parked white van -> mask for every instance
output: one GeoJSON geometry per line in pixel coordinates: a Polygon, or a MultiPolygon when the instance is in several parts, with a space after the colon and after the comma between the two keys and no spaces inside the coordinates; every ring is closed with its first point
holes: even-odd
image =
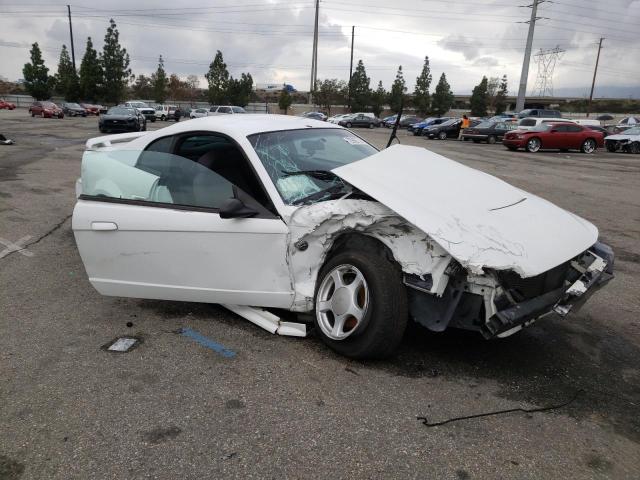
{"type": "Polygon", "coordinates": [[[546,117],[526,117],[528,118],[521,119],[518,123],[518,130],[529,130],[543,123],[556,122],[574,122],[574,120],[560,118],[546,117]]]}

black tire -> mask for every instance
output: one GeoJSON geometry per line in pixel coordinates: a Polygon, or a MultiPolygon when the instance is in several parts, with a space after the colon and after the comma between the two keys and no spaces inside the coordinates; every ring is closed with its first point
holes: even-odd
{"type": "Polygon", "coordinates": [[[147,129],[147,124],[145,121],[142,126],[141,131],[146,131],[147,129]]]}
{"type": "Polygon", "coordinates": [[[99,127],[99,131],[102,133],[107,133],[107,130],[101,127],[99,127]]]}
{"type": "Polygon", "coordinates": [[[346,125],[347,128],[351,128],[352,127],[352,123],[351,122],[347,122],[346,125]]]}
{"type": "Polygon", "coordinates": [[[156,119],[155,116],[150,119],[152,123],[155,123],[156,119]]]}
{"type": "Polygon", "coordinates": [[[332,270],[339,266],[348,265],[355,267],[361,272],[367,284],[369,295],[368,305],[362,321],[353,333],[342,340],[331,339],[324,333],[319,323],[317,312],[314,316],[316,330],[320,338],[329,348],[342,355],[357,359],[376,359],[389,357],[395,352],[401,341],[407,324],[408,312],[406,288],[403,284],[401,270],[381,250],[376,241],[366,238],[359,238],[351,241],[349,246],[333,256],[326,262],[319,273],[316,288],[316,300],[323,280],[332,270]]]}
{"type": "Polygon", "coordinates": [[[605,144],[608,151],[613,153],[617,152],[618,148],[618,146],[617,142],[609,141],[608,140],[605,144]]]}
{"type": "Polygon", "coordinates": [[[628,152],[632,154],[639,154],[640,152],[640,142],[636,141],[633,142],[628,145],[628,152]]]}
{"type": "Polygon", "coordinates": [[[438,137],[439,140],[446,140],[447,138],[447,133],[444,131],[440,131],[442,132],[439,132],[437,137],[438,137]]]}
{"type": "Polygon", "coordinates": [[[35,117],[35,113],[32,111],[30,111],[32,117],[35,117]]]}
{"type": "Polygon", "coordinates": [[[374,128],[374,124],[373,123],[369,123],[369,128],[372,129],[374,128]]]}
{"type": "Polygon", "coordinates": [[[161,115],[161,121],[166,121],[166,117],[163,113],[163,115],[161,115]]]}
{"type": "Polygon", "coordinates": [[[495,144],[497,139],[496,138],[494,135],[489,135],[487,139],[487,143],[490,144],[495,144]]]}

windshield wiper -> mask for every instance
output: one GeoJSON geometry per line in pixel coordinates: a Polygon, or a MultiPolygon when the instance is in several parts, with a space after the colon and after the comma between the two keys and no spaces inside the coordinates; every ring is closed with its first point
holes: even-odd
{"type": "Polygon", "coordinates": [[[326,170],[308,170],[292,171],[288,171],[282,170],[281,172],[286,176],[306,175],[321,180],[325,180],[329,181],[338,178],[333,172],[326,170]]]}

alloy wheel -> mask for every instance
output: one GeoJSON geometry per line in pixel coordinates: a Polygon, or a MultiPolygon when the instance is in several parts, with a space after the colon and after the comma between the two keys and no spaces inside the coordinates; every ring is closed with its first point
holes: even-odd
{"type": "Polygon", "coordinates": [[[537,152],[540,148],[541,144],[540,140],[536,138],[531,138],[527,143],[527,149],[528,151],[533,153],[537,152]]]}
{"type": "Polygon", "coordinates": [[[355,332],[364,320],[369,302],[369,288],[363,275],[354,265],[344,264],[336,267],[327,273],[319,287],[316,302],[316,314],[319,327],[326,336],[334,340],[343,340],[355,332]]]}

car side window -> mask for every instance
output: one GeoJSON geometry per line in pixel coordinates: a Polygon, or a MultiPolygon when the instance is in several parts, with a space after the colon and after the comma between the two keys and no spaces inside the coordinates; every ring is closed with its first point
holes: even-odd
{"type": "Polygon", "coordinates": [[[231,113],[231,108],[229,107],[219,107],[218,109],[218,113],[223,113],[228,114],[226,113],[231,113]]]}
{"type": "Polygon", "coordinates": [[[568,127],[565,125],[555,125],[551,128],[557,132],[563,132],[563,133],[568,131],[568,127]]]}
{"type": "Polygon", "coordinates": [[[569,126],[564,126],[566,127],[566,131],[574,133],[581,132],[583,128],[577,125],[567,125],[569,126]]]}
{"type": "Polygon", "coordinates": [[[151,203],[218,210],[230,198],[240,198],[260,212],[262,217],[273,217],[272,210],[264,207],[272,207],[260,183],[237,145],[224,136],[205,133],[166,136],[153,142],[143,152],[122,150],[100,151],[87,151],[83,157],[82,172],[82,193],[95,199],[115,199],[129,203],[143,202],[146,206],[151,203]]]}

